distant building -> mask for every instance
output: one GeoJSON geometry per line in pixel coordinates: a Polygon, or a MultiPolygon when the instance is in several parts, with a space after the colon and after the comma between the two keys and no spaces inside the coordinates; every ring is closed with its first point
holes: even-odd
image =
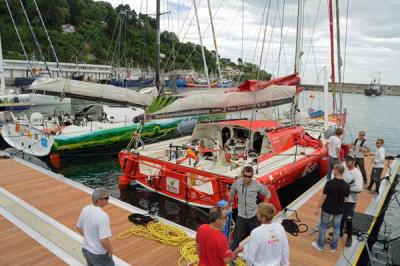
{"type": "Polygon", "coordinates": [[[63,24],[62,27],[63,33],[75,33],[75,26],[70,24],[63,24]]]}
{"type": "Polygon", "coordinates": [[[238,67],[226,66],[222,71],[224,76],[227,76],[231,78],[238,75],[243,74],[243,72],[241,72],[241,71],[238,67]]]}

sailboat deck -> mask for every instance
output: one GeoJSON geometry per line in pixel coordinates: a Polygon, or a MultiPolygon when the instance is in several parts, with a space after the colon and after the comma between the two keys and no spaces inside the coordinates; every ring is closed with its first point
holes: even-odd
{"type": "MultiPolygon", "coordinates": [[[[315,216],[314,211],[322,193],[323,187],[326,182],[324,178],[307,191],[300,197],[287,207],[289,210],[296,210],[299,218],[301,219],[301,223],[308,225],[308,231],[295,236],[288,234],[290,258],[291,265],[309,265],[352,265],[358,260],[365,243],[359,241],[353,235],[353,245],[349,248],[344,248],[345,237],[341,238],[338,244],[337,251],[333,253],[330,250],[328,243],[322,252],[315,250],[310,243],[317,240],[318,236],[318,231],[311,235],[308,233],[314,229],[318,224],[320,220],[320,216],[315,216]]],[[[382,208],[390,187],[386,181],[382,181],[379,196],[365,189],[359,195],[359,200],[356,206],[356,212],[368,214],[376,217],[382,208]]],[[[288,211],[276,217],[276,222],[281,222],[282,219],[294,219],[295,215],[293,211],[288,211]]],[[[392,172],[391,181],[393,180],[400,165],[399,161],[394,161],[392,164],[393,171],[392,172]]],[[[365,158],[367,175],[371,172],[371,156],[365,158]]],[[[368,233],[372,230],[372,225],[376,222],[374,219],[368,233]]],[[[387,168],[384,173],[387,174],[387,168]]]]}
{"type": "MultiPolygon", "coordinates": [[[[17,161],[13,159],[2,159],[0,163],[0,185],[3,194],[14,196],[15,200],[31,206],[33,213],[37,212],[41,215],[48,216],[55,220],[56,227],[66,227],[65,231],[72,231],[72,238],[79,239],[75,226],[79,215],[82,208],[91,203],[90,194],[90,189],[47,171],[39,169],[25,162],[17,161]]],[[[134,265],[177,265],[180,257],[179,247],[171,247],[152,240],[134,236],[121,240],[116,238],[119,234],[133,227],[127,217],[133,212],[140,212],[140,210],[112,198],[109,203],[104,209],[110,217],[113,236],[111,241],[114,248],[114,255],[118,257],[121,263],[125,262],[134,265]]],[[[58,257],[42,246],[12,224],[13,219],[6,220],[4,215],[0,212],[0,237],[2,244],[0,244],[0,265],[10,260],[15,265],[43,263],[54,265],[65,264],[61,256],[58,257]],[[36,255],[31,254],[33,249],[36,255]],[[41,258],[36,261],[37,256],[41,258]]],[[[81,242],[77,241],[79,249],[75,257],[82,262],[80,248],[81,242]]],[[[0,210],[8,207],[0,200],[0,210]]],[[[193,232],[187,230],[188,235],[193,236],[193,232]]]]}

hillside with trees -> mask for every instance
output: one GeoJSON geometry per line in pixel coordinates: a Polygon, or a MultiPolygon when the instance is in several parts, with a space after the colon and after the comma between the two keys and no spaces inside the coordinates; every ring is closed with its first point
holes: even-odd
{"type": "MultiPolygon", "coordinates": [[[[108,64],[118,67],[137,67],[144,68],[155,66],[155,18],[143,14],[139,14],[128,5],[120,5],[115,8],[108,2],[95,2],[91,0],[36,0],[37,3],[58,57],[61,62],[100,64],[108,64]],[[69,27],[69,31],[64,27],[69,27]]],[[[200,45],[188,42],[180,42],[175,33],[166,31],[161,33],[161,51],[165,56],[161,63],[161,67],[167,72],[176,69],[191,69],[202,72],[203,64],[200,45]]],[[[26,60],[9,14],[5,1],[0,1],[0,32],[2,40],[4,58],[26,60]]],[[[30,60],[40,61],[41,59],[22,9],[19,0],[7,0],[9,4],[24,46],[30,60]]],[[[22,0],[43,52],[46,61],[55,61],[33,1],[29,0],[22,0]]],[[[258,76],[263,79],[269,79],[270,75],[253,64],[243,62],[239,57],[239,65],[226,58],[221,58],[222,66],[239,69],[245,73],[241,78],[254,79],[258,76]]],[[[210,73],[216,73],[215,52],[205,49],[207,63],[210,73]]]]}

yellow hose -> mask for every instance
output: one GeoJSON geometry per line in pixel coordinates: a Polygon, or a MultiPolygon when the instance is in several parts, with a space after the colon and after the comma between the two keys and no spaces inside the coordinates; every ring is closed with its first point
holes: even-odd
{"type": "MultiPolygon", "coordinates": [[[[144,237],[148,239],[154,240],[168,245],[180,247],[180,252],[181,256],[178,262],[180,266],[182,262],[186,262],[184,265],[196,266],[199,260],[196,249],[196,242],[193,238],[189,238],[185,232],[170,225],[164,224],[160,222],[150,222],[145,226],[139,225],[135,225],[127,231],[123,232],[117,236],[117,239],[125,239],[133,235],[144,237]]],[[[236,260],[237,266],[246,266],[245,262],[239,258],[236,260]]]]}

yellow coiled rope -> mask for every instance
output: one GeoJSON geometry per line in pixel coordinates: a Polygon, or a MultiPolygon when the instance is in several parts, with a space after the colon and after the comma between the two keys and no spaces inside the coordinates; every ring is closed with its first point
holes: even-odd
{"type": "MultiPolygon", "coordinates": [[[[160,222],[154,222],[147,223],[147,226],[139,225],[134,225],[133,227],[117,236],[118,239],[125,239],[133,235],[144,237],[148,239],[155,240],[167,245],[176,246],[180,246],[180,252],[181,256],[178,262],[179,266],[180,264],[185,261],[187,265],[196,266],[199,259],[197,254],[196,247],[196,241],[193,239],[188,237],[185,232],[170,225],[164,224],[160,222]]],[[[245,262],[239,258],[235,261],[238,266],[246,266],[245,262]]]]}
{"type": "Polygon", "coordinates": [[[145,237],[145,238],[158,241],[164,244],[175,246],[180,246],[181,257],[179,261],[179,265],[184,260],[190,265],[192,265],[198,261],[198,257],[196,253],[196,244],[194,239],[189,238],[185,232],[172,226],[158,222],[151,222],[146,225],[148,226],[139,225],[135,225],[130,229],[118,235],[117,239],[124,239],[129,237],[133,235],[145,237]]]}

